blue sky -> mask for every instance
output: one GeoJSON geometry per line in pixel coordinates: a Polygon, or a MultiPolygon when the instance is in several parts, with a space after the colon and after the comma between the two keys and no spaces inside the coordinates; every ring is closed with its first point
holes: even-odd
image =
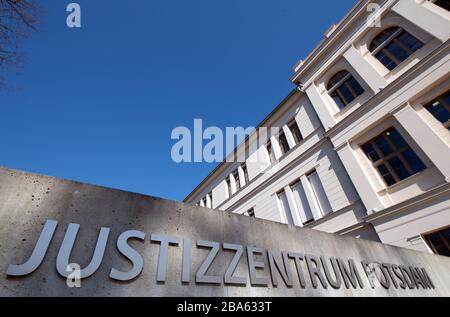
{"type": "Polygon", "coordinates": [[[21,42],[20,49],[24,56],[24,67],[2,74],[12,88],[7,91],[0,91],[0,165],[8,167],[177,200],[182,200],[214,168],[214,164],[175,164],[171,158],[171,130],[178,126],[193,127],[194,118],[202,118],[205,126],[256,126],[294,87],[288,80],[292,72],[292,65],[305,56],[318,44],[327,28],[341,19],[357,1],[353,0],[278,1],[248,0],[149,0],[124,1],[88,0],[78,1],[82,9],[82,29],[69,29],[66,25],[66,7],[71,1],[42,0],[44,14],[38,32],[21,42]]]}

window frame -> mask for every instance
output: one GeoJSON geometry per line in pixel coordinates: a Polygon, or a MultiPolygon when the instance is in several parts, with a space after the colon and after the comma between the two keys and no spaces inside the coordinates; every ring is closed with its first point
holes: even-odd
{"type": "Polygon", "coordinates": [[[249,217],[254,218],[256,217],[254,208],[249,208],[251,209],[247,210],[244,214],[248,216],[249,217]]]}
{"type": "Polygon", "coordinates": [[[363,87],[352,73],[344,69],[337,72],[332,76],[328,79],[327,83],[326,88],[328,94],[340,111],[342,111],[352,104],[355,100],[366,92],[366,89],[363,87]],[[348,100],[339,90],[344,84],[352,95],[354,99],[348,100]],[[363,90],[359,95],[354,89],[349,83],[352,78],[359,86],[363,90]],[[346,73],[342,78],[335,83],[333,81],[338,75],[343,73],[346,73]],[[342,105],[338,104],[332,94],[335,92],[342,105]]]}
{"type": "Polygon", "coordinates": [[[446,109],[449,113],[450,111],[450,104],[445,101],[444,96],[448,95],[450,94],[450,90],[448,90],[438,96],[433,98],[423,106],[433,117],[433,118],[439,122],[448,130],[450,130],[450,120],[445,123],[440,121],[429,109],[429,108],[433,107],[436,102],[440,102],[444,109],[446,109]]]}
{"type": "Polygon", "coordinates": [[[266,148],[269,158],[269,164],[271,164],[275,162],[276,160],[275,154],[274,154],[273,150],[273,145],[270,139],[269,139],[266,144],[266,148]]]}
{"type": "Polygon", "coordinates": [[[389,188],[398,184],[428,169],[429,167],[422,159],[408,142],[394,125],[392,125],[361,144],[359,146],[363,154],[364,154],[370,165],[381,178],[385,185],[389,188]],[[407,152],[405,151],[411,150],[425,167],[422,171],[416,172],[407,160],[402,153],[407,152]],[[410,175],[409,177],[402,179],[399,177],[389,161],[394,158],[397,158],[410,175]],[[392,130],[395,130],[405,142],[405,145],[399,148],[388,138],[384,135],[388,132],[392,130]],[[392,150],[392,153],[385,155],[376,143],[375,140],[381,137],[384,139],[392,150]],[[382,165],[384,165],[388,171],[390,176],[394,179],[394,184],[389,184],[378,168],[382,165]],[[379,158],[375,163],[367,152],[364,148],[370,144],[379,158]]]}
{"type": "Polygon", "coordinates": [[[235,180],[236,192],[236,193],[240,191],[242,187],[241,187],[239,171],[237,168],[232,174],[235,180]]]}
{"type": "Polygon", "coordinates": [[[369,51],[372,56],[386,68],[389,72],[393,71],[397,68],[407,60],[415,53],[421,49],[426,45],[423,41],[401,26],[390,26],[379,32],[373,37],[368,46],[369,51]],[[405,33],[412,37],[417,41],[421,43],[420,47],[414,51],[397,38],[403,33],[405,33]],[[397,57],[385,48],[393,43],[398,46],[407,53],[408,57],[402,61],[397,58],[397,57]],[[372,46],[377,39],[385,32],[396,28],[398,29],[386,39],[382,42],[374,49],[372,49],[372,46]],[[380,52],[390,59],[390,61],[396,64],[392,69],[389,69],[376,55],[380,53],[380,52]]]}
{"type": "Polygon", "coordinates": [[[296,145],[302,142],[304,139],[298,124],[295,118],[289,122],[287,126],[292,135],[293,138],[296,145]],[[293,131],[294,130],[296,131],[293,131]]]}
{"type": "Polygon", "coordinates": [[[442,234],[443,231],[450,230],[450,225],[443,227],[435,230],[424,233],[420,235],[422,239],[427,246],[433,254],[444,256],[440,254],[439,254],[434,246],[429,239],[432,235],[439,234],[440,238],[444,241],[444,243],[450,252],[450,239],[448,242],[447,240],[442,234]]]}
{"type": "Polygon", "coordinates": [[[227,187],[228,194],[228,198],[232,197],[233,193],[232,192],[231,180],[230,176],[227,176],[225,179],[225,180],[227,187]]]}
{"type": "Polygon", "coordinates": [[[284,131],[281,131],[278,136],[278,140],[280,149],[283,157],[285,155],[291,150],[291,148],[287,139],[286,135],[284,131]],[[284,141],[286,142],[282,142],[282,138],[284,141]]]}
{"type": "Polygon", "coordinates": [[[241,166],[244,176],[244,181],[245,185],[249,184],[250,182],[248,171],[247,165],[245,161],[244,163],[241,164],[241,166]]]}
{"type": "MultiPolygon", "coordinates": [[[[438,4],[436,2],[440,0],[430,0],[428,1],[439,7],[440,8],[441,8],[447,11],[450,11],[450,10],[445,7],[438,4]]],[[[446,5],[450,6],[450,1],[447,0],[449,3],[446,5]]]]}

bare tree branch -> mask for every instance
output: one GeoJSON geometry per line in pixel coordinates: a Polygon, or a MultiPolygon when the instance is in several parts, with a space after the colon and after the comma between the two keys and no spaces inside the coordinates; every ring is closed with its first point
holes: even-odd
{"type": "Polygon", "coordinates": [[[20,55],[18,52],[18,45],[19,41],[30,34],[30,32],[36,30],[36,26],[40,15],[40,8],[36,0],[0,0],[0,91],[5,85],[2,78],[6,69],[7,68],[13,65],[18,66],[20,62],[20,55]]]}

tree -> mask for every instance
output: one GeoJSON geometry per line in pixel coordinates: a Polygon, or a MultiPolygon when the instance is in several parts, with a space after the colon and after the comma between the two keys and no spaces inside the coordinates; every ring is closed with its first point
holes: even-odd
{"type": "MultiPolygon", "coordinates": [[[[2,76],[6,68],[12,65],[19,65],[21,60],[18,50],[18,44],[19,40],[29,35],[30,32],[36,29],[39,13],[39,7],[36,0],[0,0],[0,76],[2,76]]],[[[0,78],[0,89],[4,84],[1,77],[0,78]]]]}

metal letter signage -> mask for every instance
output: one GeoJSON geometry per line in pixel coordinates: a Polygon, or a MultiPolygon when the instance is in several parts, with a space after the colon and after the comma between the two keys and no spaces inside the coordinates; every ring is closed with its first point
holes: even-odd
{"type": "MultiPolygon", "coordinates": [[[[247,254],[248,275],[251,287],[268,287],[270,276],[274,288],[280,288],[279,276],[287,289],[294,287],[294,276],[291,270],[291,264],[295,267],[300,289],[305,289],[309,283],[315,289],[322,288],[326,290],[330,288],[337,290],[345,286],[346,289],[364,289],[365,285],[360,273],[365,273],[370,288],[381,287],[385,289],[436,289],[426,269],[421,267],[408,267],[396,264],[361,261],[359,265],[352,259],[345,260],[341,258],[311,255],[285,251],[277,252],[257,247],[211,241],[196,240],[197,250],[208,249],[208,253],[204,257],[196,271],[195,282],[199,287],[203,284],[222,286],[248,286],[247,276],[236,276],[237,269],[245,259],[244,248],[247,254]],[[213,270],[218,271],[218,263],[228,263],[225,268],[219,268],[223,275],[207,273],[213,270]],[[231,260],[227,262],[215,260],[223,254],[232,255],[231,260]],[[305,277],[305,267],[309,275],[309,282],[305,277]]],[[[151,234],[150,241],[159,245],[159,250],[155,279],[160,284],[166,284],[170,245],[178,248],[180,241],[183,241],[183,249],[174,248],[172,252],[181,252],[182,261],[180,269],[180,285],[191,283],[192,258],[191,239],[151,234]]],[[[132,267],[126,273],[111,267],[109,276],[111,280],[122,281],[130,281],[137,278],[144,270],[144,260],[141,254],[129,245],[129,240],[136,239],[144,243],[146,234],[142,231],[128,230],[118,236],[116,246],[119,253],[131,263],[132,267]]],[[[58,224],[57,220],[47,220],[30,257],[24,264],[18,265],[10,264],[6,272],[8,276],[24,276],[32,273],[42,264],[58,224]]],[[[69,260],[80,226],[71,222],[68,227],[58,253],[56,261],[56,268],[61,277],[67,277],[72,272],[68,271],[69,260]]],[[[80,279],[91,277],[102,264],[110,231],[110,228],[101,228],[91,261],[85,268],[80,270],[80,279]]]]}

